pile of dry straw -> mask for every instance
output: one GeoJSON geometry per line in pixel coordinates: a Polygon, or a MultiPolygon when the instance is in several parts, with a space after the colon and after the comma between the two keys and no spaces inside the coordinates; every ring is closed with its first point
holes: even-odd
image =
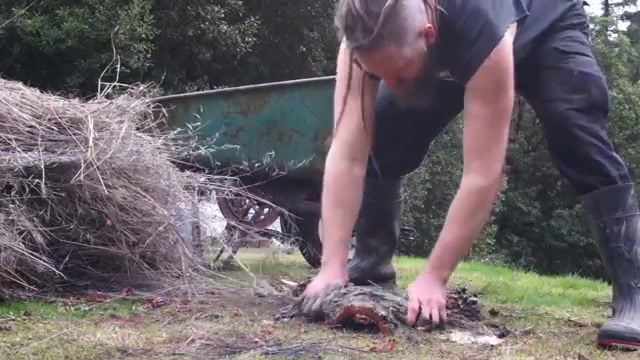
{"type": "Polygon", "coordinates": [[[187,210],[194,201],[193,189],[205,185],[202,176],[178,171],[171,162],[175,150],[170,136],[155,131],[152,106],[138,89],[112,99],[98,99],[86,102],[47,94],[19,83],[0,79],[0,287],[18,284],[33,289],[53,284],[89,284],[122,276],[179,276],[193,268],[192,242],[177,230],[179,220],[191,215],[187,210]]]}

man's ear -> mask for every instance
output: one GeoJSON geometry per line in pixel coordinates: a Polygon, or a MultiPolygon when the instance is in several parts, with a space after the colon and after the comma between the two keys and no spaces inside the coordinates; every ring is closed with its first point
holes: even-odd
{"type": "Polygon", "coordinates": [[[422,28],[420,36],[425,39],[425,44],[428,46],[432,46],[436,39],[436,34],[435,27],[431,24],[427,24],[422,28]]]}

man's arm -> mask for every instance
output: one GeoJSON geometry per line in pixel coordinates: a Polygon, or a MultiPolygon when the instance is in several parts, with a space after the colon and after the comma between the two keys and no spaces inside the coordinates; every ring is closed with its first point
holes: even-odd
{"type": "Polygon", "coordinates": [[[348,50],[342,43],[338,53],[334,101],[334,132],[332,142],[326,160],[322,194],[321,233],[323,244],[322,267],[345,268],[348,260],[348,251],[347,244],[351,237],[361,204],[365,176],[373,131],[373,111],[378,82],[366,76],[360,68],[351,64],[348,50]],[[349,69],[351,65],[351,77],[349,81],[349,69]]]}
{"type": "Polygon", "coordinates": [[[516,26],[511,26],[503,38],[468,83],[465,96],[463,143],[463,153],[464,163],[462,179],[457,193],[449,209],[446,220],[438,240],[431,253],[426,271],[446,283],[458,263],[468,252],[474,239],[478,234],[486,221],[500,186],[508,142],[509,128],[515,94],[513,52],[512,44],[516,26]]]}

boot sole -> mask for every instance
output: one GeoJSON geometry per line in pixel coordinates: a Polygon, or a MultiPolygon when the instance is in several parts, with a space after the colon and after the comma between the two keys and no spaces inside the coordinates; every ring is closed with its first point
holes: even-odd
{"type": "Polygon", "coordinates": [[[599,339],[598,344],[603,347],[611,348],[615,348],[633,351],[637,351],[640,350],[640,342],[636,342],[620,340],[606,339],[599,339]]]}

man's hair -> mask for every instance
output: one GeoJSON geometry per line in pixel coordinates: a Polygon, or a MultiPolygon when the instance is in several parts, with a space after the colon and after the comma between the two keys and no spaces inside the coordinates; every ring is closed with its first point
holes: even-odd
{"type": "Polygon", "coordinates": [[[344,40],[348,48],[361,52],[372,53],[386,47],[391,46],[401,49],[413,43],[418,35],[418,31],[427,21],[427,9],[425,5],[425,0],[339,0],[336,7],[334,22],[337,29],[339,38],[344,40]]]}

